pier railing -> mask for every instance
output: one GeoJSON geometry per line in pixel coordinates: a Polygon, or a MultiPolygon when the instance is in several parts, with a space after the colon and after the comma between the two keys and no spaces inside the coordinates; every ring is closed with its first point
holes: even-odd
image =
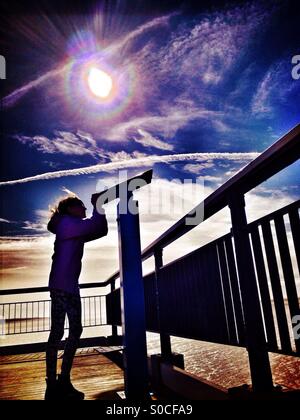
{"type": "MultiPolygon", "coordinates": [[[[0,291],[1,300],[0,307],[0,354],[14,354],[39,351],[44,351],[46,346],[47,335],[43,335],[50,331],[51,325],[51,301],[49,298],[49,291],[48,287],[36,287],[38,288],[14,289],[6,289],[0,291]],[[27,295],[30,299],[25,299],[27,295]]],[[[115,327],[108,324],[107,318],[106,301],[106,295],[107,289],[104,283],[87,283],[80,286],[82,290],[86,290],[93,289],[90,295],[81,297],[82,311],[82,324],[84,331],[91,330],[81,341],[81,347],[98,345],[121,344],[121,337],[117,337],[115,327]],[[106,327],[106,335],[101,336],[100,332],[102,327],[106,327]]],[[[65,330],[69,329],[68,319],[66,317],[65,326],[65,330]]]]}
{"type": "MultiPolygon", "coordinates": [[[[50,331],[51,327],[51,300],[38,300],[10,302],[0,304],[0,315],[3,321],[0,327],[0,336],[4,337],[9,335],[24,334],[38,333],[50,331]]],[[[102,326],[107,326],[106,313],[106,295],[97,295],[95,296],[86,296],[81,298],[82,308],[82,324],[83,328],[102,326]]],[[[65,329],[69,328],[68,320],[66,317],[65,325],[65,329]]]]}
{"type": "MultiPolygon", "coordinates": [[[[156,280],[155,271],[144,277],[147,330],[156,333],[163,331],[167,335],[232,345],[246,346],[243,309],[234,248],[233,235],[229,233],[180,258],[162,267],[159,273],[160,321],[158,318],[156,280]]],[[[261,309],[263,316],[265,339],[269,351],[295,355],[300,355],[300,339],[293,336],[292,319],[299,314],[299,299],[296,286],[297,272],[297,256],[299,261],[298,237],[300,200],[282,208],[247,225],[252,244],[253,257],[258,285],[261,309]],[[279,267],[283,267],[283,271],[279,272],[279,267]],[[275,252],[278,246],[279,251],[275,252]]],[[[108,324],[121,325],[120,290],[119,288],[107,295],[108,307],[108,324]]]]}

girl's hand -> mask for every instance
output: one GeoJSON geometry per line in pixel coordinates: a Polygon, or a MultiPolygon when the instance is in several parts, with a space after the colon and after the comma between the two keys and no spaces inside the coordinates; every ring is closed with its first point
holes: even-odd
{"type": "MultiPolygon", "coordinates": [[[[91,201],[92,205],[95,207],[97,203],[99,197],[106,193],[106,191],[100,193],[96,193],[92,194],[91,201]]],[[[101,207],[108,202],[108,200],[105,194],[104,196],[104,200],[102,197],[102,203],[101,207]]]]}
{"type": "Polygon", "coordinates": [[[93,195],[92,193],[91,202],[92,204],[95,208],[99,195],[99,193],[94,193],[93,195]]]}

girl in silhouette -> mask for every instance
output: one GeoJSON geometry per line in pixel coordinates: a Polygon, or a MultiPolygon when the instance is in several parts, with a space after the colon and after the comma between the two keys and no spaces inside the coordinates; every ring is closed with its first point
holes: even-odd
{"type": "Polygon", "coordinates": [[[91,218],[86,218],[86,208],[81,200],[75,196],[68,196],[60,201],[56,208],[52,210],[52,216],[48,224],[48,230],[56,235],[54,246],[54,253],[52,257],[52,265],[49,280],[49,287],[51,298],[51,328],[46,351],[46,380],[47,386],[45,396],[45,400],[58,399],[84,399],[84,394],[73,387],[70,376],[73,361],[82,331],[81,314],[81,304],[78,280],[81,270],[81,263],[85,243],[107,235],[108,230],[106,217],[104,213],[99,214],[94,204],[93,214],[91,218]],[[66,342],[62,363],[61,374],[57,376],[57,356],[59,345],[64,334],[64,327],[66,315],[69,322],[69,336],[66,342]]]}

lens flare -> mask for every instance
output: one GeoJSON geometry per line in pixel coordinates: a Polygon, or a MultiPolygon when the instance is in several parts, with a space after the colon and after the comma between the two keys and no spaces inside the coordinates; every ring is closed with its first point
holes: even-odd
{"type": "Polygon", "coordinates": [[[96,96],[102,98],[107,98],[111,92],[113,84],[112,79],[108,74],[98,68],[92,67],[89,72],[88,77],[88,85],[92,93],[96,96]]]}

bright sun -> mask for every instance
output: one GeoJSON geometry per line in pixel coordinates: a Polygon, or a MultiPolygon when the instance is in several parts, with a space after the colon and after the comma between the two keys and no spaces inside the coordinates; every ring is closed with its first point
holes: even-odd
{"type": "Polygon", "coordinates": [[[88,84],[90,89],[93,94],[99,97],[103,98],[107,98],[110,93],[112,89],[112,85],[113,85],[112,79],[108,74],[101,70],[95,67],[93,67],[89,70],[88,79],[88,84]]]}

